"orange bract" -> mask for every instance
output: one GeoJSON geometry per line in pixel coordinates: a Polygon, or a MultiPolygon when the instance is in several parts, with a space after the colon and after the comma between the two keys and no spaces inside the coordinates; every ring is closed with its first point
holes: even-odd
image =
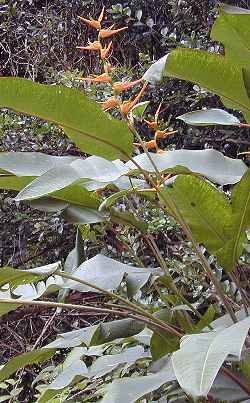
{"type": "Polygon", "coordinates": [[[76,48],[80,50],[84,50],[97,51],[101,50],[102,46],[101,48],[101,43],[99,41],[96,41],[92,42],[88,42],[90,43],[86,46],[77,46],[76,48]]]}
{"type": "Polygon", "coordinates": [[[178,132],[178,130],[173,131],[169,131],[166,129],[167,130],[159,131],[161,130],[156,131],[155,136],[157,138],[165,138],[173,134],[179,133],[178,132]]]}
{"type": "Polygon", "coordinates": [[[116,97],[114,96],[111,97],[106,100],[107,101],[101,102],[100,101],[101,108],[105,111],[106,111],[115,107],[118,106],[118,101],[116,97]]]}
{"type": "Polygon", "coordinates": [[[150,128],[154,130],[157,129],[158,125],[157,121],[149,121],[145,119],[145,121],[149,127],[150,128]]]}
{"type": "Polygon", "coordinates": [[[102,83],[110,83],[112,80],[110,76],[108,74],[104,73],[100,75],[91,76],[83,78],[80,78],[80,80],[84,80],[84,81],[88,80],[93,82],[102,83]]]}
{"type": "Polygon", "coordinates": [[[138,94],[134,99],[134,100],[127,101],[123,102],[120,106],[120,109],[123,114],[128,114],[131,110],[139,101],[143,95],[146,89],[147,85],[147,82],[142,88],[138,94]]]}
{"type": "Polygon", "coordinates": [[[92,19],[87,19],[83,17],[79,16],[79,17],[81,20],[82,21],[93,28],[100,30],[101,28],[101,23],[103,19],[104,15],[105,7],[103,7],[103,8],[100,15],[97,20],[90,18],[92,19]]]}
{"type": "Polygon", "coordinates": [[[112,48],[112,41],[107,45],[109,46],[104,46],[106,47],[100,49],[101,59],[106,59],[109,55],[110,52],[112,48]]]}
{"type": "Polygon", "coordinates": [[[130,89],[136,85],[142,82],[143,79],[141,77],[140,79],[130,82],[117,82],[113,84],[113,90],[117,92],[121,92],[130,89]]]}
{"type": "Polygon", "coordinates": [[[113,24],[112,26],[106,29],[101,29],[99,33],[99,37],[102,39],[104,39],[114,35],[127,29],[129,28],[127,27],[125,27],[113,30],[113,24]]]}
{"type": "Polygon", "coordinates": [[[162,104],[161,102],[159,106],[160,107],[158,107],[154,117],[154,121],[150,121],[146,120],[145,121],[149,127],[150,128],[154,130],[156,130],[158,127],[158,119],[160,112],[162,104]]]}

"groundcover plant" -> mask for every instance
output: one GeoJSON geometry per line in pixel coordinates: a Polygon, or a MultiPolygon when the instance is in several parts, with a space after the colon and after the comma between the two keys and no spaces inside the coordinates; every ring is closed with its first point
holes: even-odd
{"type": "Polygon", "coordinates": [[[188,124],[201,126],[214,125],[250,127],[250,13],[246,10],[229,6],[221,6],[219,15],[212,29],[212,38],[224,44],[225,54],[221,55],[190,49],[176,49],[152,65],[143,76],[129,82],[115,80],[115,67],[109,63],[113,35],[121,35],[126,27],[103,27],[104,9],[98,19],[80,17],[87,24],[97,32],[96,40],[78,47],[79,51],[93,51],[100,55],[101,74],[82,78],[87,81],[109,86],[111,94],[101,105],[91,100],[79,90],[58,86],[42,85],[20,78],[0,78],[0,107],[35,116],[59,126],[81,151],[90,155],[86,158],[54,156],[30,152],[0,153],[0,188],[18,191],[16,200],[28,203],[37,209],[49,212],[60,211],[66,219],[78,225],[108,222],[119,224],[141,234],[158,263],[158,267],[145,267],[122,263],[101,254],[84,261],[80,232],[77,233],[76,244],[64,265],[60,262],[32,269],[22,270],[4,267],[0,271],[0,311],[2,315],[23,306],[45,306],[49,309],[68,310],[111,316],[112,320],[59,335],[53,342],[13,358],[0,368],[0,381],[5,382],[19,369],[31,364],[48,362],[32,384],[37,391],[37,402],[78,401],[101,401],[105,403],[168,401],[248,401],[250,396],[249,338],[248,334],[250,326],[249,309],[250,300],[248,282],[249,257],[248,232],[250,225],[250,170],[241,159],[230,159],[214,149],[165,151],[158,144],[177,131],[168,129],[160,117],[163,106],[159,105],[153,118],[146,115],[149,103],[146,99],[147,87],[163,80],[165,76],[191,81],[220,97],[223,103],[232,113],[221,109],[198,110],[178,117],[188,124]],[[147,210],[156,209],[167,217],[171,217],[181,229],[184,240],[192,250],[194,265],[183,265],[184,271],[201,290],[205,287],[207,297],[212,301],[202,314],[196,304],[185,295],[171,263],[166,261],[150,232],[149,223],[137,214],[136,204],[145,203],[147,210]],[[66,302],[69,289],[85,294],[95,292],[100,294],[100,302],[95,304],[74,304],[66,302]],[[153,139],[142,139],[136,127],[143,123],[152,130],[153,139]],[[234,289],[233,293],[226,289],[221,279],[223,272],[234,289]],[[114,109],[121,119],[115,119],[107,111],[114,109]],[[138,87],[138,93],[127,99],[128,92],[138,87]],[[234,115],[233,110],[242,112],[242,121],[234,115]],[[121,200],[126,208],[120,208],[121,200]]]}

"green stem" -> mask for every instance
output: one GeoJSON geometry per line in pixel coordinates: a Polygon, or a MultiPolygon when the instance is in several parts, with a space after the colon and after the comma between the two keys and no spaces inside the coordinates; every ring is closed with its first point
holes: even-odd
{"type": "Polygon", "coordinates": [[[178,332],[173,328],[169,325],[163,321],[155,317],[151,314],[145,310],[139,307],[127,299],[120,296],[110,291],[104,289],[100,287],[88,282],[61,271],[57,271],[53,274],[57,274],[63,278],[71,280],[79,283],[94,289],[100,292],[105,295],[108,295],[110,298],[118,300],[122,302],[132,310],[143,317],[150,319],[155,325],[159,325],[162,329],[178,336],[178,337],[182,337],[182,334],[178,332]]]}
{"type": "MultiPolygon", "coordinates": [[[[155,328],[162,331],[170,330],[160,324],[155,322],[144,316],[129,312],[104,308],[95,307],[83,305],[68,304],[57,302],[47,301],[27,300],[19,299],[15,300],[11,299],[0,300],[0,303],[5,303],[10,305],[31,306],[40,306],[50,308],[75,309],[79,311],[88,312],[92,312],[96,314],[111,314],[124,317],[133,319],[139,321],[148,325],[154,329],[155,328]]],[[[177,333],[177,331],[171,328],[171,332],[177,333]]],[[[181,337],[182,335],[178,336],[181,337]]]]}

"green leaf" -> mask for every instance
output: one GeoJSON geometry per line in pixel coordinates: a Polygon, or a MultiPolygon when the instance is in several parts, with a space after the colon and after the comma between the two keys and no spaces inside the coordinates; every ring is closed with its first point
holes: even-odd
{"type": "Polygon", "coordinates": [[[110,115],[103,113],[101,109],[96,103],[89,99],[81,91],[61,86],[46,85],[35,83],[29,80],[18,78],[0,78],[0,107],[5,108],[9,108],[21,113],[32,115],[51,122],[63,127],[65,132],[69,138],[73,140],[80,149],[86,153],[99,155],[109,159],[121,158],[126,159],[132,152],[132,144],[133,138],[125,123],[114,119],[110,115]]]}
{"type": "Polygon", "coordinates": [[[176,118],[183,121],[188,124],[196,126],[224,125],[235,126],[241,125],[239,119],[225,111],[220,109],[216,109],[199,110],[192,112],[187,113],[176,118]]]}
{"type": "Polygon", "coordinates": [[[6,379],[16,371],[26,366],[27,365],[33,364],[37,364],[48,360],[53,357],[56,351],[55,349],[39,349],[41,350],[36,350],[25,353],[22,354],[10,359],[0,370],[0,381],[2,381],[6,379]]]}
{"type": "Polygon", "coordinates": [[[0,287],[7,283],[14,288],[19,285],[23,284],[27,284],[34,281],[38,281],[46,277],[55,272],[58,268],[60,264],[59,262],[43,266],[32,269],[26,270],[22,270],[14,269],[10,267],[4,267],[0,269],[0,287]]]}
{"type": "Polygon", "coordinates": [[[32,177],[19,177],[12,175],[0,175],[0,189],[10,190],[14,190],[18,191],[22,189],[30,183],[36,178],[32,177]]]}
{"type": "Polygon", "coordinates": [[[225,56],[237,61],[238,64],[244,65],[249,68],[250,48],[249,44],[250,32],[250,11],[245,9],[226,5],[222,5],[220,8],[220,13],[213,26],[211,33],[211,38],[216,41],[223,43],[225,50],[225,56]]]}
{"type": "Polygon", "coordinates": [[[4,315],[11,311],[18,309],[21,305],[17,303],[18,304],[12,304],[4,302],[3,302],[1,292],[0,294],[0,316],[4,315]]]}
{"type": "Polygon", "coordinates": [[[155,390],[160,388],[164,384],[175,380],[175,376],[171,365],[167,364],[158,372],[147,376],[123,377],[123,378],[114,380],[113,382],[105,387],[106,393],[101,403],[134,403],[144,396],[155,390]]]}
{"type": "Polygon", "coordinates": [[[157,360],[170,353],[176,351],[179,347],[180,343],[178,337],[171,334],[167,332],[163,332],[157,331],[158,332],[154,332],[152,336],[151,341],[150,347],[153,360],[157,360]]]}
{"type": "Polygon", "coordinates": [[[145,101],[137,104],[133,107],[131,111],[134,117],[141,119],[143,116],[145,112],[145,111],[150,103],[150,101],[145,101]]]}
{"type": "Polygon", "coordinates": [[[164,204],[164,198],[170,197],[174,202],[178,209],[189,226],[195,239],[200,243],[204,244],[210,253],[214,253],[224,246],[226,242],[230,239],[231,222],[232,216],[231,207],[223,192],[219,191],[212,185],[205,181],[193,176],[182,175],[177,177],[172,186],[166,187],[161,193],[161,198],[164,204]]]}
{"type": "Polygon", "coordinates": [[[214,308],[213,305],[210,305],[205,313],[196,325],[194,325],[194,332],[198,333],[211,324],[211,323],[214,319],[215,313],[216,313],[214,308]]]}
{"type": "Polygon", "coordinates": [[[62,366],[58,368],[59,373],[50,385],[43,391],[42,395],[38,398],[38,403],[45,403],[49,402],[52,397],[57,395],[58,393],[62,391],[68,386],[78,380],[89,377],[88,373],[88,369],[85,363],[81,359],[84,355],[85,348],[76,347],[69,353],[67,357],[62,366]]]}
{"type": "Polygon", "coordinates": [[[250,226],[250,168],[248,170],[241,180],[234,188],[232,195],[232,223],[231,238],[222,248],[218,256],[220,264],[228,271],[233,271],[235,268],[240,257],[243,252],[245,243],[247,242],[247,238],[246,231],[250,226]]]}
{"type": "Polygon", "coordinates": [[[140,333],[144,329],[144,325],[132,319],[123,319],[121,320],[114,320],[110,322],[105,322],[98,325],[89,326],[82,329],[76,330],[58,335],[57,339],[44,347],[47,348],[57,348],[61,349],[79,346],[84,345],[88,347],[90,346],[99,345],[103,344],[107,342],[126,337],[130,337],[140,333]]]}
{"type": "MultiPolygon", "coordinates": [[[[133,290],[133,295],[135,295],[149,280],[152,275],[156,276],[162,274],[158,269],[150,268],[139,268],[124,264],[100,254],[99,254],[81,264],[77,269],[72,272],[73,276],[97,286],[105,290],[116,290],[124,279],[125,283],[128,282],[129,288],[133,290]],[[134,280],[136,280],[134,284],[134,280]]],[[[67,288],[73,289],[82,292],[98,292],[89,286],[84,285],[72,280],[66,280],[64,286],[67,288]]]]}
{"type": "Polygon", "coordinates": [[[240,359],[241,352],[250,327],[250,319],[249,317],[225,329],[215,332],[204,333],[186,336],[182,339],[180,349],[172,354],[172,361],[176,377],[183,390],[189,395],[196,399],[200,397],[207,396],[211,388],[215,378],[219,371],[223,363],[229,355],[233,355],[240,359]]]}
{"type": "Polygon", "coordinates": [[[242,66],[236,63],[230,59],[220,55],[209,53],[204,51],[180,48],[172,51],[167,59],[165,70],[165,74],[169,76],[193,82],[213,93],[217,94],[222,100],[226,107],[242,111],[245,115],[246,119],[250,119],[250,100],[246,91],[242,73],[242,66]]]}
{"type": "Polygon", "coordinates": [[[240,366],[243,373],[247,379],[248,380],[248,384],[250,384],[250,358],[249,356],[242,361],[240,366]]]}
{"type": "MultiPolygon", "coordinates": [[[[213,182],[217,183],[221,185],[237,183],[246,171],[247,168],[243,161],[226,157],[221,153],[213,149],[201,150],[184,150],[167,151],[161,154],[149,153],[155,165],[159,171],[174,174],[184,174],[195,173],[203,175],[213,182]]],[[[155,169],[147,155],[144,153],[134,157],[134,159],[138,165],[148,172],[155,172],[155,169]]],[[[132,161],[128,161],[125,165],[133,171],[138,172],[138,171],[132,161]]]]}
{"type": "Polygon", "coordinates": [[[131,226],[136,228],[140,231],[142,232],[146,232],[148,227],[147,223],[141,220],[132,213],[128,211],[120,211],[113,209],[111,211],[111,221],[119,224],[131,226]]]}
{"type": "Polygon", "coordinates": [[[118,192],[117,192],[111,195],[104,200],[99,207],[99,211],[102,211],[108,209],[114,205],[117,201],[118,200],[123,197],[128,195],[130,192],[130,190],[123,190],[118,192]]]}

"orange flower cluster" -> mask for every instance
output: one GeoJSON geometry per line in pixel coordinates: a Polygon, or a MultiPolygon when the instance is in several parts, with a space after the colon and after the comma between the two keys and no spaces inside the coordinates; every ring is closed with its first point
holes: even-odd
{"type": "MultiPolygon", "coordinates": [[[[89,42],[87,46],[77,46],[77,49],[84,51],[98,51],[104,63],[104,73],[100,74],[81,78],[81,80],[86,80],[97,83],[112,83],[112,79],[110,75],[112,67],[108,60],[113,47],[112,41],[103,46],[102,41],[110,37],[127,29],[127,27],[125,27],[114,29],[114,25],[107,28],[102,28],[102,24],[105,11],[104,6],[97,20],[92,18],[88,19],[83,17],[79,17],[84,23],[99,31],[97,40],[93,42],[89,42]]],[[[134,99],[121,103],[118,96],[122,92],[128,90],[141,83],[144,80],[141,78],[137,80],[129,82],[117,82],[113,83],[112,87],[114,95],[109,98],[105,101],[100,103],[103,110],[107,111],[112,108],[119,107],[122,114],[127,115],[131,110],[139,101],[145,91],[146,87],[145,85],[134,99]]]]}
{"type": "MultiPolygon", "coordinates": [[[[133,122],[132,114],[130,114],[131,110],[139,103],[147,87],[147,81],[142,87],[138,94],[134,98],[127,101],[121,102],[120,95],[123,91],[129,90],[135,86],[139,85],[143,82],[143,78],[128,82],[113,82],[112,78],[110,74],[112,72],[113,68],[108,60],[113,48],[113,44],[111,40],[106,44],[103,45],[102,41],[107,39],[118,33],[125,31],[128,27],[125,27],[114,29],[114,25],[103,29],[102,24],[105,12],[104,6],[98,19],[79,17],[79,19],[92,28],[96,29],[98,32],[97,40],[90,42],[85,46],[77,46],[77,49],[84,51],[95,51],[99,52],[101,60],[103,61],[104,69],[104,73],[81,78],[81,80],[87,80],[96,83],[105,83],[112,84],[113,95],[103,102],[100,102],[101,107],[105,112],[113,108],[119,108],[121,113],[127,117],[129,123],[133,122]]],[[[155,135],[154,140],[143,143],[147,149],[156,149],[157,152],[161,152],[157,145],[157,140],[164,138],[177,132],[178,131],[159,130],[158,120],[162,105],[160,104],[155,114],[153,121],[145,120],[149,128],[155,131],[155,135]]],[[[141,143],[134,143],[134,147],[142,147],[141,143]]]]}
{"type": "Polygon", "coordinates": [[[109,56],[111,52],[112,48],[112,41],[108,43],[108,45],[103,47],[101,43],[101,39],[105,39],[110,37],[114,35],[127,29],[127,27],[125,27],[117,29],[113,29],[114,25],[108,28],[102,28],[102,23],[104,16],[105,11],[105,7],[103,7],[103,8],[100,15],[97,20],[96,20],[92,18],[89,19],[79,16],[80,20],[82,21],[89,26],[99,31],[98,38],[98,40],[91,43],[91,42],[86,46],[79,46],[76,48],[83,51],[87,50],[92,51],[100,51],[100,55],[102,60],[106,60],[109,56]]]}

